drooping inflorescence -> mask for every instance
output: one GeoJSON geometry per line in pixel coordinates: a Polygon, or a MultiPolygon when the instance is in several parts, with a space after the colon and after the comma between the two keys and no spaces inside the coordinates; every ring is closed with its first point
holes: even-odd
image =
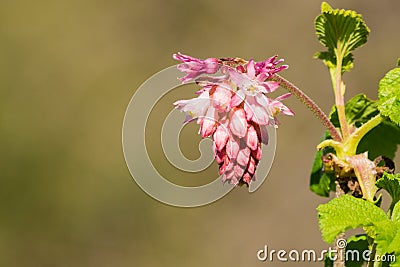
{"type": "Polygon", "coordinates": [[[178,69],[186,74],[181,80],[184,84],[193,80],[202,88],[197,92],[198,97],[187,100],[180,100],[174,103],[175,107],[189,114],[187,121],[195,119],[200,126],[199,132],[203,138],[211,137],[213,141],[213,150],[215,159],[219,166],[219,172],[224,182],[236,185],[240,182],[248,184],[255,179],[255,172],[262,155],[261,144],[268,145],[268,136],[266,126],[277,127],[279,123],[275,116],[280,113],[293,116],[293,111],[280,102],[291,95],[285,94],[274,99],[266,95],[278,89],[279,83],[268,80],[276,73],[289,67],[285,65],[278,66],[283,60],[277,60],[277,55],[260,62],[252,60],[246,61],[239,58],[210,58],[203,60],[178,53],[173,55],[174,59],[183,62],[178,65],[178,69]],[[221,76],[209,76],[215,74],[220,70],[221,76]]]}

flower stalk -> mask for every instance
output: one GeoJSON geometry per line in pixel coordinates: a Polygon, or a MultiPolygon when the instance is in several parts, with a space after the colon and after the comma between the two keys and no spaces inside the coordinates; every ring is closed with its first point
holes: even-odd
{"type": "Polygon", "coordinates": [[[313,113],[320,121],[323,125],[329,132],[333,139],[338,142],[342,142],[342,137],[335,127],[331,122],[328,117],[322,110],[313,100],[297,87],[293,84],[277,74],[275,74],[271,79],[274,81],[279,82],[281,87],[287,90],[296,97],[304,104],[306,105],[309,110],[313,112],[313,113]]]}

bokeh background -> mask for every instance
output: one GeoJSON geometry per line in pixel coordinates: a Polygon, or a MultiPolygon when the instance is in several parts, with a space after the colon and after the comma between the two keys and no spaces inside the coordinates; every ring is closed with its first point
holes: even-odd
{"type": "MultiPolygon", "coordinates": [[[[238,1],[182,1],[178,0],[118,1],[5,1],[0,7],[0,182],[0,266],[97,266],[321,266],[321,263],[298,263],[258,262],[255,252],[267,245],[272,249],[325,249],[329,247],[321,239],[317,221],[316,206],[329,200],[316,196],[308,190],[309,174],[316,146],[324,130],[310,112],[294,98],[285,101],[296,113],[296,118],[280,118],[282,124],[278,131],[278,145],[274,164],[266,181],[256,193],[250,194],[243,188],[239,188],[215,203],[204,207],[188,209],[167,206],[147,196],[133,181],[124,162],[121,141],[122,124],[125,110],[136,89],[152,74],[175,63],[170,56],[179,51],[198,57],[240,57],[260,60],[275,54],[285,59],[290,68],[282,74],[312,96],[327,113],[334,100],[328,72],[321,62],[312,59],[313,53],[322,49],[314,35],[313,20],[320,10],[320,1],[238,1]]],[[[375,100],[378,81],[395,63],[400,54],[399,45],[400,2],[395,0],[367,1],[331,1],[334,7],[355,9],[362,14],[371,30],[369,42],[355,53],[355,70],[344,76],[347,87],[347,99],[361,91],[375,100]]],[[[171,110],[174,99],[192,97],[194,88],[184,92],[171,94],[158,106],[159,112],[153,112],[148,137],[152,159],[162,173],[182,184],[200,184],[215,174],[216,166],[195,177],[185,174],[176,175],[160,153],[159,132],[165,111],[171,110]]],[[[182,139],[183,150],[189,158],[197,156],[197,125],[188,126],[182,139]]]]}

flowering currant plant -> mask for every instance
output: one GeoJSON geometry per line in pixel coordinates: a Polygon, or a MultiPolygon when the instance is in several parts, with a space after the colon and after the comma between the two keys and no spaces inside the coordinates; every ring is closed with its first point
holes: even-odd
{"type": "MultiPolygon", "coordinates": [[[[301,90],[278,74],[289,67],[275,55],[263,61],[247,60],[239,58],[210,58],[202,60],[179,53],[173,55],[174,59],[181,61],[177,68],[186,75],[179,79],[184,83],[194,80],[200,87],[197,98],[175,101],[175,107],[187,113],[186,123],[195,119],[200,126],[199,132],[203,138],[210,137],[213,141],[213,151],[222,181],[235,185],[249,185],[255,178],[255,172],[262,155],[261,145],[268,145],[267,126],[279,127],[278,114],[293,116],[294,112],[281,102],[292,95],[296,97],[310,109],[327,129],[318,145],[310,177],[310,190],[321,196],[328,197],[331,192],[335,192],[336,198],[318,207],[319,223],[323,238],[328,244],[343,238],[346,230],[363,227],[365,234],[347,237],[347,247],[361,251],[370,250],[368,266],[400,266],[400,174],[395,174],[394,158],[400,138],[400,66],[391,70],[380,80],[378,88],[378,100],[372,100],[363,94],[356,95],[345,104],[344,97],[346,88],[341,76],[353,68],[353,51],[367,42],[369,31],[361,15],[353,11],[334,9],[326,3],[322,3],[321,14],[315,19],[315,30],[320,43],[326,47],[325,51],[316,53],[314,57],[323,61],[330,73],[335,100],[332,110],[328,116],[301,90]],[[387,191],[392,200],[387,212],[380,208],[383,190],[387,191]],[[275,99],[270,94],[280,87],[289,91],[275,99]]],[[[338,247],[338,254],[334,259],[326,257],[325,266],[362,266],[364,258],[357,261],[345,261],[345,247],[338,247]]]]}

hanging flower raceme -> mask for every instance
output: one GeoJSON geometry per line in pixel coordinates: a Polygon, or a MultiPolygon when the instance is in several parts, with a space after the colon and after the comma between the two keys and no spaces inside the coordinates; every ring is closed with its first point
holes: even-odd
{"type": "Polygon", "coordinates": [[[279,83],[269,80],[276,73],[289,67],[286,65],[276,66],[284,60],[277,60],[277,55],[261,62],[248,61],[238,58],[225,58],[221,59],[211,58],[202,60],[178,53],[173,55],[174,59],[182,62],[177,68],[187,75],[179,79],[184,83],[194,80],[202,87],[198,92],[199,97],[187,100],[180,100],[174,103],[177,108],[187,113],[187,121],[195,119],[200,126],[199,132],[203,138],[211,137],[213,141],[213,150],[216,162],[219,166],[219,172],[224,182],[236,185],[241,182],[248,184],[255,179],[255,172],[262,155],[261,144],[268,145],[268,136],[266,126],[272,126],[277,127],[278,123],[276,115],[280,113],[293,116],[294,112],[280,102],[291,95],[286,94],[274,99],[268,97],[267,94],[275,91],[279,87],[279,83]],[[205,74],[216,74],[220,69],[222,76],[199,76],[205,74]]]}

